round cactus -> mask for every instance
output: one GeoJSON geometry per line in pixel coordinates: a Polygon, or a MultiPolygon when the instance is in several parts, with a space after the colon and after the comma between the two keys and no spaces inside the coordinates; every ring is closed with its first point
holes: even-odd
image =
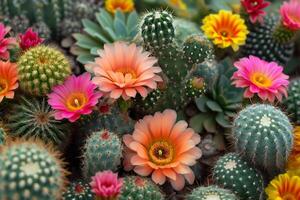
{"type": "Polygon", "coordinates": [[[93,200],[94,198],[94,196],[91,190],[91,188],[89,184],[81,181],[75,181],[77,182],[72,182],[67,189],[63,194],[62,196],[62,200],[93,200]]]}
{"type": "Polygon", "coordinates": [[[233,153],[229,153],[218,160],[214,168],[213,177],[216,183],[232,191],[243,200],[261,200],[263,196],[263,191],[264,187],[262,175],[252,167],[245,161],[240,158],[237,154],[233,153]]]}
{"type": "Polygon", "coordinates": [[[193,98],[197,98],[201,96],[202,94],[206,92],[206,85],[204,79],[201,77],[193,77],[188,80],[185,87],[186,95],[188,97],[193,98]]]}
{"type": "Polygon", "coordinates": [[[90,138],[88,138],[85,145],[84,159],[84,163],[83,171],[86,178],[88,179],[99,171],[109,170],[116,171],[121,162],[122,152],[122,145],[120,140],[118,136],[114,133],[110,132],[106,130],[101,131],[93,133],[90,138]]]}
{"type": "Polygon", "coordinates": [[[288,98],[284,101],[285,107],[286,105],[287,110],[286,110],[293,122],[297,123],[295,124],[300,124],[300,79],[295,79],[291,81],[288,88],[288,98]]]}
{"type": "Polygon", "coordinates": [[[175,34],[174,31],[173,22],[173,18],[171,14],[170,14],[166,11],[154,11],[146,14],[142,20],[141,31],[144,42],[148,47],[156,48],[160,48],[169,46],[173,42],[175,34]]]}
{"type": "Polygon", "coordinates": [[[30,94],[40,96],[45,95],[50,92],[53,86],[63,83],[66,78],[70,75],[71,71],[70,65],[68,59],[59,51],[54,48],[41,45],[30,49],[23,54],[20,58],[18,62],[19,76],[20,86],[23,91],[30,94]]]}
{"type": "Polygon", "coordinates": [[[218,186],[209,186],[207,187],[198,187],[193,190],[187,197],[187,200],[237,200],[240,198],[238,198],[229,190],[217,187],[218,186]]]}
{"type": "Polygon", "coordinates": [[[57,145],[61,144],[69,133],[69,129],[65,123],[54,119],[54,112],[47,103],[45,98],[40,99],[34,98],[29,99],[22,96],[18,104],[13,105],[12,110],[7,117],[8,121],[7,125],[10,130],[10,135],[13,136],[21,137],[25,136],[26,138],[35,137],[40,139],[47,143],[51,142],[57,145]]]}
{"type": "Polygon", "coordinates": [[[142,178],[138,176],[128,176],[130,177],[125,177],[123,181],[123,185],[119,200],[136,200],[141,199],[150,200],[163,200],[164,198],[158,186],[156,185],[151,181],[145,178],[142,178]]]}
{"type": "Polygon", "coordinates": [[[235,139],[235,147],[237,152],[242,154],[243,157],[248,160],[261,169],[265,169],[271,176],[275,175],[283,171],[293,144],[293,129],[286,115],[271,105],[263,104],[255,104],[246,108],[240,112],[234,122],[234,126],[233,135],[235,139]]]}
{"type": "Polygon", "coordinates": [[[3,190],[0,194],[0,199],[29,200],[47,200],[60,199],[61,192],[64,188],[65,178],[66,173],[63,169],[63,165],[59,158],[59,154],[50,147],[47,147],[39,141],[28,141],[18,140],[4,147],[1,156],[3,166],[0,170],[0,186],[3,190]]]}

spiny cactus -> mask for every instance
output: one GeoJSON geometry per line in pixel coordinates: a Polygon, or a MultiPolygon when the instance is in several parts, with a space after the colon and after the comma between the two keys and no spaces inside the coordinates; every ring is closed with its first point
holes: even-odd
{"type": "Polygon", "coordinates": [[[284,100],[284,105],[285,105],[287,109],[286,110],[293,122],[294,122],[299,125],[300,123],[300,79],[295,79],[291,81],[290,82],[288,89],[288,95],[287,99],[284,100]]]}
{"type": "Polygon", "coordinates": [[[62,196],[62,200],[93,200],[94,198],[94,196],[91,190],[91,188],[89,184],[82,181],[75,181],[70,184],[67,189],[63,194],[62,196]]]}
{"type": "Polygon", "coordinates": [[[102,131],[94,132],[87,140],[84,148],[83,161],[83,170],[84,176],[88,179],[99,171],[109,170],[116,171],[121,162],[122,152],[122,145],[121,141],[118,136],[114,133],[110,132],[106,130],[100,130],[102,131]]]}
{"type": "Polygon", "coordinates": [[[293,129],[286,115],[276,108],[270,105],[264,104],[254,104],[242,110],[238,115],[234,122],[233,135],[235,142],[236,151],[242,155],[247,160],[253,163],[255,166],[267,171],[270,176],[273,176],[283,171],[293,144],[293,129]]]}
{"type": "Polygon", "coordinates": [[[61,192],[64,188],[65,178],[66,173],[63,168],[64,166],[59,157],[59,153],[55,151],[50,147],[46,146],[40,142],[36,141],[28,141],[18,140],[8,145],[5,145],[0,156],[4,166],[0,170],[0,186],[3,190],[0,194],[0,199],[29,200],[40,199],[47,200],[60,199],[61,192]]]}
{"type": "Polygon", "coordinates": [[[214,167],[213,176],[214,179],[217,184],[223,186],[228,189],[232,191],[242,200],[263,200],[263,191],[264,187],[262,175],[252,167],[245,161],[240,158],[237,154],[233,153],[229,153],[219,159],[214,167]]]}
{"type": "Polygon", "coordinates": [[[7,134],[7,132],[3,125],[2,124],[1,122],[0,124],[0,146],[4,144],[5,143],[5,139],[7,134]]]}
{"type": "Polygon", "coordinates": [[[128,176],[123,179],[123,185],[119,200],[136,200],[141,199],[158,200],[162,200],[165,198],[164,197],[160,190],[158,186],[148,179],[137,176],[128,176]]]}
{"type": "Polygon", "coordinates": [[[59,51],[52,47],[48,47],[43,45],[41,45],[30,49],[23,54],[20,58],[18,62],[19,78],[20,86],[23,91],[29,94],[36,95],[40,96],[45,95],[51,91],[52,87],[58,84],[62,84],[66,78],[70,75],[71,71],[70,64],[67,58],[59,51]]]}
{"type": "Polygon", "coordinates": [[[13,136],[30,138],[31,137],[39,138],[40,139],[47,143],[51,142],[55,144],[60,144],[68,136],[69,130],[68,126],[64,122],[55,120],[54,117],[54,112],[47,103],[47,100],[44,98],[40,99],[36,98],[31,98],[21,97],[18,103],[14,104],[10,113],[7,117],[8,123],[7,125],[10,130],[10,135],[13,136]]]}
{"type": "Polygon", "coordinates": [[[194,189],[193,190],[187,197],[187,200],[238,200],[239,198],[234,195],[231,191],[226,189],[220,188],[216,186],[212,185],[213,186],[203,187],[198,187],[194,189]]]}

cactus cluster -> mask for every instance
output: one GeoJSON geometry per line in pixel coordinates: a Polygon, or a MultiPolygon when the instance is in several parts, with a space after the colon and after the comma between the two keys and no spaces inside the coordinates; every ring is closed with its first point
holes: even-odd
{"type": "Polygon", "coordinates": [[[238,196],[237,198],[236,195],[229,190],[221,188],[220,188],[217,186],[209,186],[207,187],[198,187],[194,189],[193,190],[187,197],[187,200],[212,200],[216,199],[221,200],[238,200],[238,196]]]}
{"type": "Polygon", "coordinates": [[[87,183],[82,182],[84,181],[76,181],[71,183],[63,194],[62,196],[62,200],[93,200],[94,198],[94,194],[92,193],[90,185],[87,183]]]}

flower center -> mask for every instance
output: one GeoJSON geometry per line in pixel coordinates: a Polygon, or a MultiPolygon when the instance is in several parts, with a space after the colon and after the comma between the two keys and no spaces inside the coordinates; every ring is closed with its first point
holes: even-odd
{"type": "Polygon", "coordinates": [[[256,85],[260,87],[266,88],[271,86],[272,84],[272,82],[265,74],[261,73],[255,73],[250,77],[252,78],[250,78],[252,82],[256,85]]]}
{"type": "Polygon", "coordinates": [[[293,194],[287,193],[286,195],[285,193],[282,199],[285,200],[297,200],[297,199],[293,194]]]}
{"type": "Polygon", "coordinates": [[[251,5],[254,7],[258,5],[258,2],[256,1],[252,2],[251,1],[251,5]]]}
{"type": "Polygon", "coordinates": [[[128,6],[126,2],[119,1],[115,1],[112,3],[112,7],[115,9],[119,9],[118,8],[121,10],[125,10],[128,6]]]}
{"type": "Polygon", "coordinates": [[[172,161],[174,157],[174,149],[172,145],[169,142],[165,141],[159,141],[152,144],[149,150],[149,156],[152,162],[158,165],[166,165],[172,162],[172,161]]]}
{"type": "Polygon", "coordinates": [[[228,37],[228,32],[226,31],[221,31],[221,35],[224,37],[228,37]]]}
{"type": "Polygon", "coordinates": [[[77,194],[81,194],[84,193],[84,189],[80,184],[76,184],[74,190],[77,194]]]}
{"type": "Polygon", "coordinates": [[[124,68],[117,69],[117,72],[121,73],[125,76],[124,77],[128,74],[131,75],[132,79],[136,79],[137,77],[137,76],[134,70],[126,67],[122,67],[124,68]]]}
{"type": "Polygon", "coordinates": [[[299,23],[300,23],[300,18],[298,16],[294,15],[289,15],[289,16],[294,22],[299,23]]]}
{"type": "Polygon", "coordinates": [[[79,110],[84,107],[87,101],[87,100],[86,96],[82,93],[75,93],[71,94],[67,100],[67,105],[68,109],[71,109],[69,110],[73,111],[79,110]]]}
{"type": "Polygon", "coordinates": [[[8,89],[8,83],[6,79],[0,78],[0,95],[6,93],[8,89]]]}

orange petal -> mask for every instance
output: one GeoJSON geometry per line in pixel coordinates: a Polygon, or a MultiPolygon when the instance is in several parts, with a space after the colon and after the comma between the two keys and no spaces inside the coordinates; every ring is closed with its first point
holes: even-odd
{"type": "Polygon", "coordinates": [[[146,160],[142,158],[137,155],[134,156],[133,155],[130,161],[133,165],[143,165],[147,164],[148,160],[146,160]]]}
{"type": "Polygon", "coordinates": [[[146,165],[139,165],[141,166],[136,166],[134,169],[134,171],[138,174],[142,176],[146,176],[150,175],[153,170],[152,168],[146,165]]]}
{"type": "Polygon", "coordinates": [[[182,120],[180,121],[178,121],[174,126],[171,132],[170,137],[171,140],[175,140],[187,127],[188,126],[187,122],[186,122],[182,120]]]}
{"type": "Polygon", "coordinates": [[[132,136],[129,134],[127,134],[123,136],[123,141],[128,148],[130,144],[130,143],[134,141],[132,136]]]}
{"type": "Polygon", "coordinates": [[[176,160],[177,160],[182,163],[186,165],[192,166],[192,165],[196,164],[196,161],[195,156],[191,155],[188,153],[184,153],[180,155],[176,160]]]}
{"type": "Polygon", "coordinates": [[[150,142],[150,133],[148,132],[143,132],[139,129],[135,129],[132,135],[133,139],[137,141],[147,148],[150,142]]]}
{"type": "Polygon", "coordinates": [[[156,112],[153,118],[150,122],[149,127],[152,135],[154,139],[158,139],[161,138],[161,130],[162,132],[161,128],[162,118],[162,113],[156,112]]]}
{"type": "Polygon", "coordinates": [[[183,175],[189,184],[193,184],[195,180],[195,176],[192,170],[190,168],[190,173],[186,174],[183,175]]]}
{"type": "Polygon", "coordinates": [[[190,168],[187,166],[183,164],[179,164],[179,165],[176,166],[178,167],[172,168],[179,174],[186,174],[190,173],[190,168]]]}
{"type": "Polygon", "coordinates": [[[177,173],[176,180],[174,180],[170,179],[171,184],[174,189],[178,191],[182,190],[184,188],[185,182],[184,177],[182,175],[178,175],[177,173]]]}
{"type": "Polygon", "coordinates": [[[162,121],[162,137],[167,138],[169,138],[169,136],[174,125],[176,121],[177,115],[175,111],[173,110],[167,109],[163,112],[162,121]]]}
{"type": "Polygon", "coordinates": [[[160,169],[156,169],[158,170],[154,170],[154,172],[152,174],[152,179],[156,184],[160,184],[161,185],[165,183],[166,179],[165,175],[162,173],[160,169]]]}
{"type": "Polygon", "coordinates": [[[176,173],[174,172],[175,171],[170,168],[165,168],[167,169],[161,169],[162,173],[166,176],[171,179],[176,180],[176,173]]]}

